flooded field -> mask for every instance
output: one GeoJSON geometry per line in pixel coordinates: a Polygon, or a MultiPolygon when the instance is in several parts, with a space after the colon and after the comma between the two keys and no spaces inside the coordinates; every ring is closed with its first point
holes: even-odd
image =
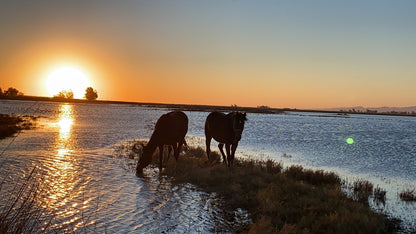
{"type": "MultiPolygon", "coordinates": [[[[170,110],[164,109],[124,105],[65,104],[44,102],[0,101],[0,112],[39,116],[36,129],[24,131],[15,137],[0,141],[2,187],[0,192],[1,200],[6,202],[10,200],[10,192],[28,176],[33,168],[37,186],[42,186],[42,195],[37,206],[54,219],[49,225],[47,219],[42,221],[55,230],[105,232],[113,233],[137,231],[142,232],[231,232],[250,222],[249,215],[243,210],[228,211],[223,209],[224,202],[216,195],[202,192],[190,184],[174,185],[169,178],[159,176],[155,168],[146,169],[146,178],[136,178],[134,170],[136,161],[129,148],[135,139],[149,139],[158,116],[170,110]]],[[[236,153],[237,158],[273,159],[286,165],[295,164],[338,172],[345,180],[364,178],[388,191],[385,205],[372,204],[375,209],[381,210],[391,216],[401,218],[405,227],[416,227],[416,207],[414,203],[401,201],[397,194],[405,189],[415,189],[416,181],[416,118],[405,117],[353,115],[349,116],[325,115],[292,112],[281,115],[249,114],[243,136],[236,153]]],[[[186,112],[190,120],[187,141],[191,146],[204,146],[203,125],[208,112],[186,112]]],[[[212,142],[212,150],[216,148],[212,142]]]]}

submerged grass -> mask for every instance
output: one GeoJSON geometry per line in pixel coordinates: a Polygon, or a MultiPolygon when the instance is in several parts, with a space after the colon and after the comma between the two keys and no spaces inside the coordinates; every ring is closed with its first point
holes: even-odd
{"type": "Polygon", "coordinates": [[[383,189],[378,186],[374,189],[373,193],[374,197],[374,201],[378,204],[382,204],[384,205],[386,201],[386,195],[387,191],[383,189]]]}
{"type": "MultiPolygon", "coordinates": [[[[397,226],[388,220],[386,216],[372,211],[366,202],[357,201],[347,197],[342,191],[340,178],[336,174],[329,172],[308,170],[298,166],[292,166],[284,169],[281,163],[277,163],[271,160],[265,162],[254,160],[237,160],[231,168],[227,168],[221,161],[219,154],[213,153],[208,162],[205,152],[202,148],[188,148],[180,157],[177,163],[171,159],[161,174],[172,176],[177,183],[192,183],[209,192],[215,192],[223,197],[230,209],[242,208],[250,212],[253,222],[250,226],[236,231],[244,231],[250,233],[390,233],[395,231],[397,226]]],[[[364,182],[365,191],[368,190],[364,182]]]]}
{"type": "Polygon", "coordinates": [[[415,189],[407,189],[400,192],[399,196],[401,200],[406,201],[416,201],[416,194],[415,189]]]}
{"type": "Polygon", "coordinates": [[[33,122],[36,118],[37,117],[33,117],[23,116],[25,117],[20,116],[4,114],[0,114],[0,139],[4,139],[4,138],[12,136],[18,132],[23,129],[29,129],[33,128],[34,124],[33,122]]]}
{"type": "Polygon", "coordinates": [[[23,121],[20,117],[7,115],[3,114],[0,114],[0,139],[7,138],[5,137],[11,136],[17,132],[18,132],[19,129],[18,124],[19,124],[23,121]]]}

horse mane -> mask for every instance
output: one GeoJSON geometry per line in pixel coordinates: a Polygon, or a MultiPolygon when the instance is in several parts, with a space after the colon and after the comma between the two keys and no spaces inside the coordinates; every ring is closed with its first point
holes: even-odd
{"type": "Polygon", "coordinates": [[[246,112],[242,113],[244,112],[234,111],[230,113],[232,117],[243,116],[243,120],[246,121],[248,121],[248,119],[246,115],[246,112]]]}

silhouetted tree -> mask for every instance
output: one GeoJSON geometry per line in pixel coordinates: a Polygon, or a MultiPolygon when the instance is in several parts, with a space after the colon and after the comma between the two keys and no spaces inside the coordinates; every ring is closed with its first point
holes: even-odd
{"type": "Polygon", "coordinates": [[[73,91],[71,90],[64,90],[62,91],[61,91],[56,95],[53,97],[58,98],[73,99],[74,97],[73,91]]]}
{"type": "Polygon", "coordinates": [[[3,95],[8,97],[23,96],[23,93],[19,91],[16,88],[10,87],[8,89],[4,91],[3,95]]]}
{"type": "Polygon", "coordinates": [[[4,95],[3,94],[1,87],[0,90],[0,97],[4,95]]]}
{"type": "Polygon", "coordinates": [[[95,100],[99,97],[98,96],[97,91],[92,88],[93,87],[88,87],[85,92],[85,93],[84,97],[88,100],[90,101],[95,100]]]}

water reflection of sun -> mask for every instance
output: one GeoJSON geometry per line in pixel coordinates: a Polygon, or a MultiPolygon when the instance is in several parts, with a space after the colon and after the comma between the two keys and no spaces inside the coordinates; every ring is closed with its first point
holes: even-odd
{"type": "MultiPolygon", "coordinates": [[[[45,198],[48,207],[58,211],[57,218],[67,218],[72,216],[79,212],[79,211],[75,209],[77,205],[77,200],[83,192],[84,185],[80,185],[80,180],[78,173],[77,159],[74,154],[74,150],[76,146],[76,142],[72,133],[73,129],[72,128],[75,122],[73,105],[67,104],[61,104],[59,108],[59,116],[57,121],[54,125],[58,128],[59,134],[56,138],[54,148],[55,152],[45,164],[47,170],[43,178],[47,183],[48,194],[45,198]]],[[[66,225],[64,224],[56,224],[59,225],[66,225]]]]}
{"type": "Polygon", "coordinates": [[[60,106],[60,113],[59,120],[57,124],[59,127],[60,140],[64,143],[65,141],[69,139],[70,135],[71,128],[73,124],[73,113],[72,106],[68,104],[64,104],[60,106]]]}
{"type": "Polygon", "coordinates": [[[75,180],[76,170],[74,166],[74,159],[72,153],[74,146],[74,141],[71,135],[72,126],[74,123],[74,119],[73,106],[69,104],[62,104],[59,108],[59,118],[56,124],[59,128],[59,137],[57,137],[55,146],[56,152],[54,158],[52,159],[53,163],[50,167],[50,171],[49,175],[52,187],[51,193],[49,198],[56,200],[59,202],[66,202],[68,198],[72,196],[71,194],[74,188],[75,180]]]}

